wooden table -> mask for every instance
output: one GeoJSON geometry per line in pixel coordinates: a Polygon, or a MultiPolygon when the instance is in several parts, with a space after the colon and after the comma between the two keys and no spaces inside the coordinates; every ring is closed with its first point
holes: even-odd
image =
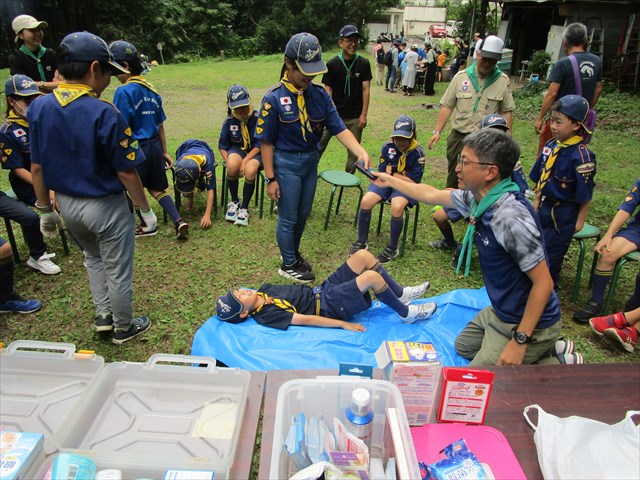
{"type": "MultiPolygon", "coordinates": [[[[537,403],[549,413],[562,417],[578,415],[613,424],[623,419],[627,410],[640,410],[640,364],[591,364],[587,365],[532,365],[512,367],[485,367],[496,374],[485,424],[500,430],[508,440],[528,479],[542,478],[533,437],[533,432],[524,419],[522,413],[525,406],[537,403]]],[[[264,404],[259,479],[268,479],[269,475],[274,428],[277,393],[281,385],[290,379],[313,378],[319,375],[337,374],[337,370],[275,370],[267,373],[267,383],[264,404]]]]}

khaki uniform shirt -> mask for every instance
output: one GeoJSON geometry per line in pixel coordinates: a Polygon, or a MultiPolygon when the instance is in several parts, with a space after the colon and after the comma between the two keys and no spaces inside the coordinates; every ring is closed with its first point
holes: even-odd
{"type": "MultiPolygon", "coordinates": [[[[480,93],[476,92],[465,70],[458,73],[450,83],[440,102],[442,106],[452,109],[452,128],[462,133],[470,133],[478,129],[483,116],[490,114],[511,112],[515,109],[515,105],[510,88],[510,78],[504,73],[491,85],[480,93]],[[472,112],[478,95],[480,99],[476,112],[472,112]]],[[[479,78],[478,80],[481,87],[484,80],[479,78]]]]}

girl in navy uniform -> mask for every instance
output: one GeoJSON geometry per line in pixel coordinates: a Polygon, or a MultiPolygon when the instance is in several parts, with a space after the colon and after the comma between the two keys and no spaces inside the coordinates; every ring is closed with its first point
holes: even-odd
{"type": "Polygon", "coordinates": [[[262,161],[260,153],[260,142],[255,137],[255,130],[259,113],[252,108],[250,96],[246,88],[241,85],[233,85],[227,92],[228,115],[223,122],[218,145],[221,156],[225,160],[227,169],[227,184],[231,199],[227,207],[225,219],[238,225],[247,226],[249,217],[248,206],[255,190],[255,184],[258,172],[262,165],[262,161]],[[240,175],[245,177],[242,202],[239,201],[238,189],[240,175]]]}
{"type": "Polygon", "coordinates": [[[562,264],[573,235],[582,229],[593,193],[596,170],[596,157],[585,145],[580,134],[589,109],[589,104],[584,98],[576,95],[567,95],[552,105],[551,128],[554,138],[545,144],[530,174],[530,179],[536,183],[534,206],[538,213],[542,227],[550,272],[557,289],[562,264]]]}
{"type": "Polygon", "coordinates": [[[300,244],[307,218],[312,207],[317,181],[317,167],[319,159],[319,142],[325,127],[346,147],[350,150],[368,167],[370,163],[369,156],[340,118],[331,99],[323,87],[312,83],[314,77],[327,71],[317,37],[308,33],[297,33],[287,43],[282,71],[282,80],[268,91],[263,100],[256,128],[256,138],[261,141],[261,152],[269,197],[278,203],[278,220],[276,236],[282,259],[278,274],[296,281],[309,282],[315,279],[309,263],[300,255],[300,244]]]}
{"type": "MultiPolygon", "coordinates": [[[[383,144],[378,171],[396,176],[404,181],[420,183],[423,175],[425,159],[425,154],[416,137],[416,124],[414,119],[407,115],[402,115],[395,120],[391,140],[383,144]]],[[[367,241],[373,207],[380,202],[389,200],[391,204],[390,234],[389,243],[376,259],[382,264],[387,263],[398,255],[398,241],[404,225],[404,209],[408,206],[414,207],[417,201],[389,187],[380,187],[371,183],[361,202],[358,218],[358,240],[351,245],[350,256],[359,250],[368,248],[367,241]]]]}
{"type": "MultiPolygon", "coordinates": [[[[139,144],[140,148],[146,159],[137,169],[143,185],[172,219],[177,239],[188,239],[188,225],[181,217],[172,198],[166,191],[168,187],[166,168],[172,166],[172,159],[168,153],[164,123],[166,116],[163,109],[161,97],[155,88],[141,76],[143,69],[141,57],[134,45],[121,40],[110,43],[109,47],[116,61],[122,63],[131,72],[127,74],[120,74],[116,77],[124,85],[116,89],[113,102],[120,111],[132,130],[132,136],[139,144]]],[[[138,212],[140,224],[136,231],[136,236],[150,236],[157,234],[157,229],[150,229],[144,222],[138,212]]]]}

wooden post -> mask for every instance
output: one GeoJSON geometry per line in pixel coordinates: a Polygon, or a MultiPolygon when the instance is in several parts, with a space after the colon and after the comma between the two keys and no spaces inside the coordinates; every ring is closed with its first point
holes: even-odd
{"type": "Polygon", "coordinates": [[[158,49],[160,53],[161,59],[162,64],[164,65],[164,60],[162,51],[163,47],[163,42],[158,42],[157,45],[157,49],[158,49]]]}

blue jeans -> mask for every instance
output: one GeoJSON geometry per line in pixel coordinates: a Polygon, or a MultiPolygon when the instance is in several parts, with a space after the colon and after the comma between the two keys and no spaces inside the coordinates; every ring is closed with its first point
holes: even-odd
{"type": "Polygon", "coordinates": [[[283,260],[284,265],[293,265],[296,261],[296,253],[299,252],[300,243],[307,219],[311,211],[317,184],[317,168],[319,160],[319,151],[305,152],[288,152],[274,150],[274,173],[280,189],[280,198],[278,202],[278,220],[276,230],[276,238],[283,260]]]}
{"type": "Polygon", "coordinates": [[[396,75],[396,71],[395,66],[389,66],[391,67],[387,67],[387,74],[385,84],[385,88],[390,90],[394,90],[395,81],[396,75]]]}
{"type": "Polygon", "coordinates": [[[30,256],[37,260],[45,253],[47,248],[40,230],[40,219],[39,215],[26,205],[20,201],[7,196],[4,192],[0,192],[0,217],[7,218],[20,224],[22,231],[24,240],[29,249],[30,256]]]}

